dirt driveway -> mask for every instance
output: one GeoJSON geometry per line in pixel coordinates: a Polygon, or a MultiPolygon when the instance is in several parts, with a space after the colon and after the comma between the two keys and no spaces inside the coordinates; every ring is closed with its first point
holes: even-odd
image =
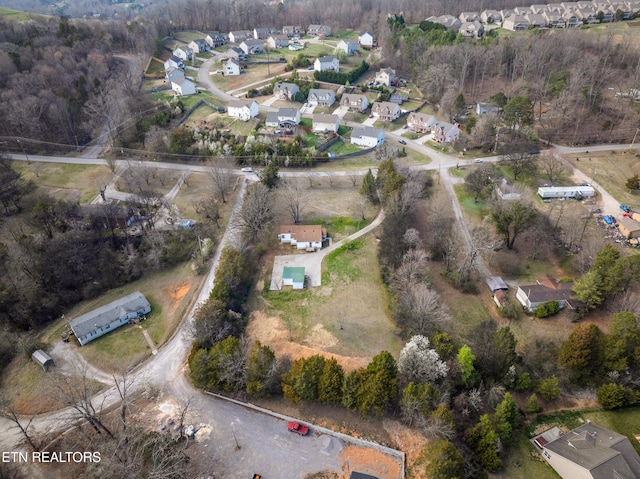
{"type": "Polygon", "coordinates": [[[285,266],[294,267],[305,267],[305,275],[309,277],[309,286],[314,287],[321,286],[322,261],[325,256],[343,245],[347,242],[360,237],[376,228],[384,220],[384,212],[382,209],[375,219],[369,225],[346,238],[336,243],[329,247],[313,253],[286,255],[282,255],[274,257],[274,265],[271,278],[270,290],[280,290],[282,286],[282,281],[283,269],[285,266]]]}

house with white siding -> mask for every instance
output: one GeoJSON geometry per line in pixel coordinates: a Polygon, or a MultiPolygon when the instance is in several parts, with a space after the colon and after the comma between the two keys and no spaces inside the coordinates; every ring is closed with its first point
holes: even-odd
{"type": "Polygon", "coordinates": [[[223,63],[224,75],[227,76],[236,76],[241,74],[241,67],[239,61],[233,58],[229,58],[226,62],[223,63]]]}
{"type": "Polygon", "coordinates": [[[315,106],[331,106],[335,101],[335,94],[333,90],[327,89],[310,89],[309,92],[307,101],[310,105],[315,106]]]}
{"type": "Polygon", "coordinates": [[[375,147],[384,142],[384,130],[366,126],[362,127],[353,128],[351,135],[351,143],[357,145],[369,148],[375,147]]]}
{"type": "Polygon", "coordinates": [[[337,45],[336,49],[343,52],[348,56],[351,56],[357,53],[358,49],[358,43],[355,41],[350,41],[340,40],[337,45]]]}
{"type": "Polygon", "coordinates": [[[313,116],[313,126],[312,128],[314,132],[326,133],[331,132],[337,132],[339,127],[339,118],[337,115],[327,114],[317,114],[313,116]]]}
{"type": "Polygon", "coordinates": [[[182,96],[186,96],[191,95],[196,93],[196,85],[192,81],[188,79],[183,77],[184,78],[177,78],[172,81],[171,85],[172,89],[177,95],[182,96]]]}
{"type": "Polygon", "coordinates": [[[259,112],[259,106],[256,101],[250,100],[246,101],[242,100],[236,100],[234,101],[230,101],[228,105],[228,115],[231,117],[237,118],[243,121],[247,121],[258,116],[259,112]]]}
{"type": "Polygon", "coordinates": [[[75,336],[82,346],[95,339],[150,312],[151,308],[150,303],[141,292],[138,291],[100,307],[71,320],[69,325],[75,336]]]}
{"type": "Polygon", "coordinates": [[[314,65],[314,71],[332,71],[339,72],[339,61],[337,57],[333,55],[327,55],[329,56],[320,57],[315,60],[314,65]]]}

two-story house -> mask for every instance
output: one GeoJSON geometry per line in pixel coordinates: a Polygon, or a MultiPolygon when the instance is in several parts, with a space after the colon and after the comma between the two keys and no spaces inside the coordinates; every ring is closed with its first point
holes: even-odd
{"type": "Polygon", "coordinates": [[[235,100],[229,102],[228,107],[228,115],[231,117],[237,118],[243,121],[247,121],[258,116],[259,112],[259,107],[256,101],[250,100],[247,101],[243,100],[235,100]]]}
{"type": "Polygon", "coordinates": [[[339,73],[339,61],[337,57],[333,55],[327,55],[329,56],[320,57],[315,60],[314,65],[314,71],[327,71],[331,70],[339,73]]]}
{"type": "Polygon", "coordinates": [[[400,108],[397,103],[387,102],[374,102],[371,109],[373,117],[377,117],[384,121],[393,121],[397,119],[400,115],[400,108]]]}
{"type": "Polygon", "coordinates": [[[340,40],[336,46],[336,50],[344,52],[346,56],[351,56],[357,53],[358,49],[358,43],[355,41],[350,41],[340,40]]]}
{"type": "Polygon", "coordinates": [[[279,99],[293,101],[300,90],[298,85],[293,83],[282,82],[278,82],[274,84],[273,91],[274,96],[279,99]]]}
{"type": "Polygon", "coordinates": [[[312,128],[314,132],[326,133],[331,132],[337,133],[339,126],[339,118],[337,115],[327,114],[317,114],[313,116],[313,124],[312,128]]]}
{"type": "Polygon", "coordinates": [[[431,131],[431,127],[436,121],[434,116],[422,113],[414,112],[410,112],[407,118],[407,125],[412,131],[420,133],[426,133],[431,131]]]}
{"type": "Polygon", "coordinates": [[[371,33],[367,31],[363,31],[358,34],[358,44],[365,48],[373,48],[375,45],[375,39],[372,33],[371,33]]]}
{"type": "Polygon", "coordinates": [[[251,39],[247,39],[240,43],[240,47],[245,54],[248,55],[256,54],[264,52],[264,44],[262,40],[251,39]]]}
{"type": "Polygon", "coordinates": [[[347,106],[349,111],[364,112],[368,107],[368,99],[366,95],[358,94],[343,94],[340,102],[341,106],[347,106]]]}
{"type": "Polygon", "coordinates": [[[268,47],[272,49],[284,48],[289,46],[289,37],[285,35],[272,35],[268,37],[266,42],[268,47]]]}
{"type": "Polygon", "coordinates": [[[223,62],[223,72],[225,76],[236,76],[241,74],[241,69],[240,62],[234,58],[229,58],[227,61],[223,62]]]}
{"type": "Polygon", "coordinates": [[[366,126],[354,128],[351,133],[351,143],[355,145],[371,148],[375,147],[384,142],[384,130],[366,126]]]}
{"type": "Polygon", "coordinates": [[[396,71],[391,68],[387,67],[379,70],[376,74],[375,78],[375,82],[379,83],[379,84],[387,86],[387,87],[395,85],[396,79],[396,71]]]}
{"type": "Polygon", "coordinates": [[[333,90],[325,89],[310,89],[309,92],[307,101],[310,105],[317,106],[331,106],[335,101],[335,95],[333,90]]]}
{"type": "Polygon", "coordinates": [[[194,53],[203,53],[210,50],[210,46],[209,45],[204,38],[200,38],[202,39],[194,39],[194,40],[190,42],[188,46],[192,49],[194,53]]]}
{"type": "Polygon", "coordinates": [[[296,108],[281,108],[277,111],[268,112],[265,124],[269,127],[275,128],[279,127],[284,128],[290,128],[294,127],[300,123],[300,111],[296,108]]]}

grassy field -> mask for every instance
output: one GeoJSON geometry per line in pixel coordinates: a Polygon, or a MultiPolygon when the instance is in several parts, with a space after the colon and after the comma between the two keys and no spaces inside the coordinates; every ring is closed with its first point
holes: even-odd
{"type": "Polygon", "coordinates": [[[174,32],[173,37],[180,43],[181,41],[183,45],[186,45],[192,41],[199,38],[205,38],[201,33],[193,32],[181,31],[179,32],[174,32]]]}
{"type": "Polygon", "coordinates": [[[9,9],[9,8],[0,7],[0,18],[4,18],[11,19],[24,22],[29,20],[32,18],[53,18],[48,15],[39,14],[18,10],[9,9]]]}
{"type": "Polygon", "coordinates": [[[55,198],[84,203],[88,203],[99,194],[99,184],[104,176],[111,176],[110,170],[105,166],[99,166],[33,162],[29,163],[18,161],[13,163],[13,167],[22,174],[24,179],[36,183],[40,191],[55,198]]]}
{"type": "Polygon", "coordinates": [[[625,186],[626,180],[635,174],[640,174],[640,158],[635,154],[627,150],[620,150],[620,151],[588,152],[571,155],[565,155],[565,158],[575,167],[581,170],[595,182],[599,184],[616,199],[621,202],[631,206],[640,205],[640,194],[630,192],[625,186]]]}
{"type": "Polygon", "coordinates": [[[463,184],[458,184],[453,186],[462,208],[467,215],[471,216],[477,220],[481,220],[487,213],[487,202],[481,197],[478,198],[477,202],[474,201],[474,195],[467,190],[463,184]]]}
{"type": "Polygon", "coordinates": [[[165,71],[164,66],[164,64],[160,61],[154,58],[150,61],[146,74],[149,75],[154,76],[159,75],[163,75],[165,71]]]}
{"type": "Polygon", "coordinates": [[[146,329],[157,347],[167,341],[185,314],[200,283],[204,277],[199,277],[194,274],[189,263],[177,267],[145,276],[139,280],[108,292],[95,299],[83,302],[65,313],[65,317],[58,320],[43,333],[42,342],[51,345],[60,339],[61,333],[67,329],[67,322],[71,319],[133,292],[140,290],[151,303],[152,311],[140,325],[126,325],[82,347],[71,338],[71,347],[78,347],[78,352],[90,363],[96,365],[103,371],[116,373],[139,362],[150,355],[150,350],[141,330],[146,329]]]}
{"type": "Polygon", "coordinates": [[[294,341],[301,343],[308,343],[312,334],[320,328],[328,333],[333,340],[327,342],[322,349],[328,352],[353,357],[370,357],[385,349],[397,356],[402,346],[402,341],[397,337],[395,324],[385,315],[386,292],[380,279],[376,250],[377,243],[371,234],[328,255],[323,262],[323,287],[298,291],[262,292],[262,298],[266,314],[279,316],[289,327],[294,341]]]}

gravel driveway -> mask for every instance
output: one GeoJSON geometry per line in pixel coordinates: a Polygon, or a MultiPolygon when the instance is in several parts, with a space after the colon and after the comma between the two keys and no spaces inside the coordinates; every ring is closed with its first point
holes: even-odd
{"type": "Polygon", "coordinates": [[[274,264],[271,277],[270,290],[281,290],[283,269],[285,266],[300,267],[305,267],[305,275],[309,277],[309,286],[314,287],[321,286],[322,261],[325,256],[346,243],[363,235],[376,228],[384,220],[384,213],[382,209],[376,218],[369,225],[346,238],[336,243],[329,247],[313,253],[307,253],[287,255],[282,255],[274,257],[274,264]]]}

